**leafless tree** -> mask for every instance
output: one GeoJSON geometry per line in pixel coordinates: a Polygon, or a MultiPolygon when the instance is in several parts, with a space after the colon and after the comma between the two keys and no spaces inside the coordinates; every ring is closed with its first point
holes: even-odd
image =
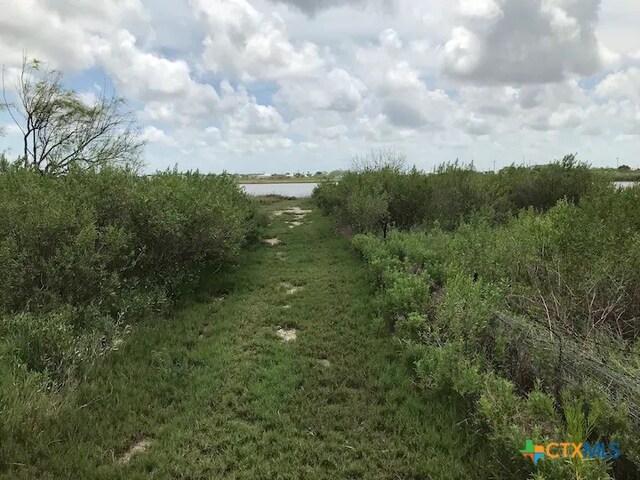
{"type": "Polygon", "coordinates": [[[62,72],[50,68],[36,60],[28,61],[25,55],[16,88],[18,101],[11,103],[7,100],[7,91],[5,83],[5,72],[3,68],[3,102],[11,117],[22,133],[24,144],[23,158],[24,166],[34,168],[44,174],[61,175],[72,169],[100,168],[105,166],[124,165],[139,169],[143,144],[133,114],[127,110],[125,101],[114,94],[103,93],[93,102],[86,102],[75,92],[64,88],[62,72]]]}
{"type": "Polygon", "coordinates": [[[360,172],[376,170],[388,169],[401,172],[406,170],[406,156],[392,148],[384,148],[377,150],[372,150],[366,154],[358,154],[353,157],[351,169],[354,171],[360,171],[360,172]]]}

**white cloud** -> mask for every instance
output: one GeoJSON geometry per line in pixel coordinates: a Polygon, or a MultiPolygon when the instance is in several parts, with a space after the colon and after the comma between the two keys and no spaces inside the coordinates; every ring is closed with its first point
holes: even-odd
{"type": "MultiPolygon", "coordinates": [[[[430,88],[421,77],[421,73],[411,50],[405,53],[402,49],[404,42],[395,30],[386,29],[378,36],[378,45],[357,50],[356,57],[363,82],[376,96],[369,100],[370,114],[367,118],[375,118],[375,114],[381,114],[389,124],[401,130],[411,130],[425,128],[436,130],[442,128],[452,104],[444,90],[430,88]]],[[[375,125],[386,127],[383,123],[370,121],[366,127],[370,129],[375,125]]]]}
{"type": "Polygon", "coordinates": [[[153,126],[148,126],[143,130],[142,135],[143,139],[149,143],[160,143],[169,146],[176,146],[176,143],[174,139],[161,129],[153,126]]]}
{"type": "Polygon", "coordinates": [[[367,0],[275,0],[282,3],[294,6],[306,13],[312,15],[318,12],[332,7],[350,5],[357,5],[362,3],[367,0]]]}
{"type": "Polygon", "coordinates": [[[99,95],[95,91],[87,90],[89,91],[80,92],[79,91],[78,96],[82,102],[86,105],[90,106],[94,106],[98,103],[99,99],[99,95]]]}
{"type": "Polygon", "coordinates": [[[491,83],[539,83],[560,81],[573,75],[589,75],[598,71],[603,65],[605,52],[597,38],[595,29],[597,22],[600,0],[484,0],[480,1],[460,0],[460,24],[454,28],[444,48],[443,69],[446,74],[461,80],[491,83]]]}
{"type": "Polygon", "coordinates": [[[182,59],[170,60],[155,53],[145,52],[138,47],[136,39],[129,31],[121,30],[110,39],[102,39],[96,50],[96,57],[105,71],[113,81],[120,92],[130,98],[144,103],[142,118],[182,126],[190,125],[219,113],[221,100],[216,90],[212,85],[196,81],[188,63],[182,59]]]}
{"type": "Polygon", "coordinates": [[[490,134],[492,132],[492,128],[491,123],[484,118],[473,113],[467,115],[463,115],[458,119],[458,123],[464,131],[466,133],[473,136],[481,136],[490,134]]]}
{"type": "Polygon", "coordinates": [[[390,124],[386,116],[379,114],[372,118],[368,114],[358,119],[356,131],[368,141],[373,142],[380,142],[393,137],[396,131],[390,124]]]}
{"type": "Polygon", "coordinates": [[[523,90],[508,86],[475,86],[465,85],[459,89],[459,100],[464,106],[464,110],[477,113],[483,115],[488,115],[507,118],[511,116],[518,107],[518,98],[523,90]]]}
{"type": "Polygon", "coordinates": [[[250,135],[273,134],[285,131],[285,124],[280,114],[274,107],[270,106],[258,105],[254,103],[247,103],[239,110],[232,115],[228,117],[229,129],[250,135]]]}
{"type": "Polygon", "coordinates": [[[381,48],[386,49],[397,49],[395,50],[402,49],[403,43],[397,31],[391,28],[388,28],[381,32],[379,36],[379,40],[381,48]]]}
{"type": "Polygon", "coordinates": [[[490,19],[495,20],[505,15],[498,1],[494,0],[460,0],[458,6],[458,10],[461,15],[471,18],[490,19]]]}
{"type": "Polygon", "coordinates": [[[190,67],[184,60],[169,60],[153,53],[148,53],[140,50],[136,44],[136,39],[129,31],[121,30],[111,42],[104,41],[97,50],[97,55],[106,71],[126,94],[144,101],[151,101],[164,100],[179,97],[186,97],[197,96],[200,102],[207,104],[215,104],[218,100],[218,96],[215,90],[209,86],[197,83],[193,80],[190,67]]]}
{"type": "Polygon", "coordinates": [[[386,116],[393,125],[403,128],[419,128],[428,123],[428,119],[422,110],[417,106],[409,102],[400,99],[390,98],[384,102],[382,109],[382,113],[386,116]]]}
{"type": "Polygon", "coordinates": [[[246,0],[191,0],[197,11],[204,20],[208,28],[207,35],[204,41],[204,59],[205,67],[217,73],[233,75],[245,81],[260,79],[298,78],[311,75],[323,66],[324,62],[316,45],[310,42],[300,42],[295,46],[288,38],[285,26],[281,18],[276,15],[269,17],[259,12],[246,0]]]}
{"type": "Polygon", "coordinates": [[[91,67],[95,62],[95,49],[100,44],[100,39],[110,35],[117,29],[139,27],[145,22],[146,16],[145,10],[139,0],[106,0],[98,2],[91,0],[20,0],[3,3],[0,18],[0,56],[3,64],[19,65],[24,51],[31,57],[51,63],[56,67],[76,71],[91,67]]]}
{"type": "Polygon", "coordinates": [[[628,56],[632,57],[640,52],[637,47],[640,45],[640,31],[638,28],[638,23],[639,9],[637,0],[606,0],[601,3],[601,8],[599,22],[597,26],[597,30],[599,38],[606,46],[622,56],[628,56]]]}
{"type": "Polygon", "coordinates": [[[587,118],[587,113],[585,110],[578,107],[569,107],[567,108],[563,108],[553,112],[549,119],[550,126],[557,129],[566,128],[575,128],[582,124],[587,118]]]}
{"type": "Polygon", "coordinates": [[[633,67],[610,74],[599,83],[596,88],[596,94],[602,98],[613,99],[621,99],[640,100],[640,68],[633,67]]]}
{"type": "Polygon", "coordinates": [[[378,91],[384,95],[402,92],[407,90],[418,91],[423,89],[424,85],[419,76],[419,72],[406,61],[401,61],[394,65],[390,65],[379,79],[378,87],[378,91]]]}
{"type": "Polygon", "coordinates": [[[355,111],[360,107],[367,92],[367,88],[361,80],[342,69],[333,69],[328,72],[322,72],[318,77],[306,80],[281,82],[281,87],[275,99],[276,103],[291,109],[296,112],[302,114],[309,110],[330,110],[347,113],[355,111]]]}

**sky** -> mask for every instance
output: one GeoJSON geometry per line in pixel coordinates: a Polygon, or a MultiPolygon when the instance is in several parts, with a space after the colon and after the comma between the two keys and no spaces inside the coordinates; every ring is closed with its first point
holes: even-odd
{"type": "MultiPolygon", "coordinates": [[[[22,60],[23,52],[64,72],[67,85],[89,101],[103,90],[114,90],[130,102],[147,143],[146,153],[147,171],[173,167],[204,172],[314,172],[348,168],[354,155],[390,148],[406,156],[408,163],[426,171],[443,162],[459,159],[486,171],[511,164],[543,164],[573,152],[593,166],[640,165],[640,19],[639,0],[38,0],[0,0],[0,61],[9,80],[22,60]]],[[[0,116],[5,135],[0,140],[0,150],[15,158],[20,152],[19,131],[4,112],[0,116]]]]}

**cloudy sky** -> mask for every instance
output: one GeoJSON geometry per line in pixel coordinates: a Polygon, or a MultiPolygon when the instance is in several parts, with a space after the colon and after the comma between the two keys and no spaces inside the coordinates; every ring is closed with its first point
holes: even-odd
{"type": "MultiPolygon", "coordinates": [[[[627,164],[640,167],[640,8],[638,0],[35,0],[0,0],[0,61],[10,73],[20,63],[23,51],[66,72],[68,86],[90,99],[102,89],[115,89],[135,109],[148,142],[147,159],[149,171],[178,164],[179,168],[216,172],[301,172],[345,168],[354,153],[391,146],[406,154],[409,162],[427,170],[441,162],[458,158],[486,169],[513,163],[543,163],[573,151],[594,165],[627,164]]],[[[15,157],[19,151],[19,139],[6,114],[0,114],[7,135],[0,139],[0,148],[15,157]]]]}

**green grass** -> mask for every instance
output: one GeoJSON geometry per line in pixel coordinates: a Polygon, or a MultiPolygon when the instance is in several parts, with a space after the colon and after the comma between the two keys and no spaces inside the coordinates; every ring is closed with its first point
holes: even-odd
{"type": "MultiPolygon", "coordinates": [[[[220,283],[204,283],[197,302],[183,306],[172,319],[151,319],[135,328],[123,348],[106,361],[94,377],[78,389],[59,414],[21,444],[15,445],[15,461],[0,468],[5,478],[71,479],[214,478],[237,479],[434,479],[487,478],[476,437],[454,405],[442,399],[428,398],[414,385],[410,367],[399,357],[399,349],[375,318],[370,287],[360,261],[350,251],[348,241],[335,235],[328,220],[315,212],[305,217],[303,226],[288,228],[289,215],[274,218],[267,235],[281,239],[279,247],[257,246],[243,257],[242,263],[220,283]],[[150,447],[123,465],[117,459],[140,439],[149,439],[150,447]],[[279,326],[298,329],[298,340],[284,344],[275,334],[279,326]],[[303,287],[299,292],[288,296],[281,282],[303,287]],[[321,366],[317,360],[329,360],[330,367],[321,366]]],[[[263,207],[271,211],[294,205],[310,208],[304,201],[271,201],[263,207]]]]}

